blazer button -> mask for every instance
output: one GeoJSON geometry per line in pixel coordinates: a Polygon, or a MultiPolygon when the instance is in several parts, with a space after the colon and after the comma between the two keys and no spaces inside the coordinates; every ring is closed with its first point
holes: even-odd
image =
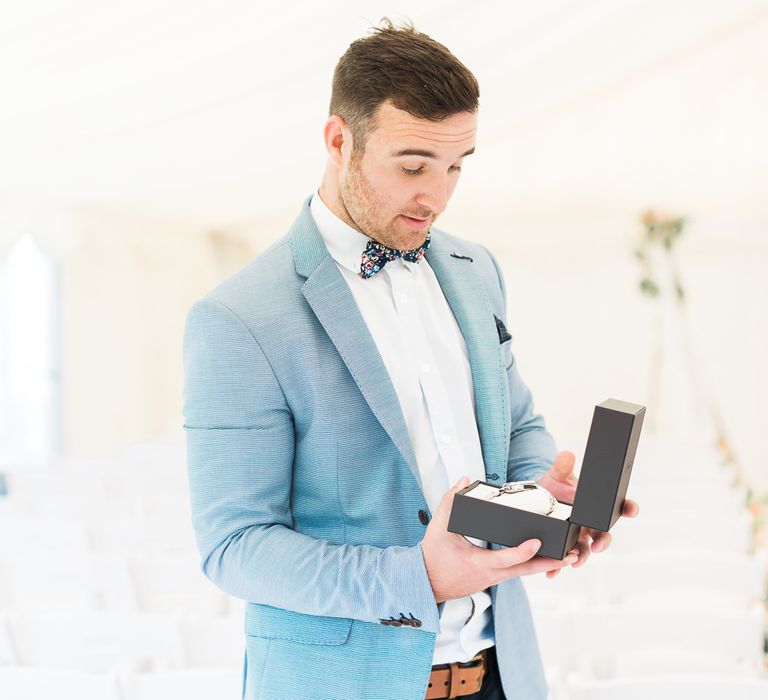
{"type": "Polygon", "coordinates": [[[429,517],[427,513],[423,510],[419,510],[418,513],[419,518],[421,523],[426,526],[429,522],[429,517]]]}
{"type": "Polygon", "coordinates": [[[409,617],[407,618],[401,613],[400,621],[402,624],[409,625],[415,628],[421,626],[421,621],[413,616],[413,614],[409,612],[409,617]]]}

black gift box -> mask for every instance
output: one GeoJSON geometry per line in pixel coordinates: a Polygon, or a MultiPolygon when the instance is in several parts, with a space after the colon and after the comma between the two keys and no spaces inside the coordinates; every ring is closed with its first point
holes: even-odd
{"type": "Polygon", "coordinates": [[[577,541],[582,526],[604,531],[608,531],[620,516],[629,481],[646,407],[613,399],[607,399],[595,407],[573,504],[570,516],[564,520],[465,495],[482,483],[496,489],[496,485],[477,480],[459,491],[455,495],[447,529],[452,532],[510,547],[516,546],[529,539],[536,538],[542,542],[538,555],[562,560],[577,541]]]}

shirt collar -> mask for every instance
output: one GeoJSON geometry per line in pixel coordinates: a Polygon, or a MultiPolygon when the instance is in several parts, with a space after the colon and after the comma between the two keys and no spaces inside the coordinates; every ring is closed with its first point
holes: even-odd
{"type": "Polygon", "coordinates": [[[339,218],[322,200],[317,191],[313,194],[310,204],[310,211],[326,247],[331,255],[337,262],[358,275],[360,274],[362,255],[370,238],[355,229],[339,218]]]}

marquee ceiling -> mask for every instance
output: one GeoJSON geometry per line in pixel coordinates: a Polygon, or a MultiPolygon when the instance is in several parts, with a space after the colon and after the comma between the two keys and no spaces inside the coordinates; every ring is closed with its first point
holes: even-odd
{"type": "Polygon", "coordinates": [[[13,206],[36,201],[115,208],[207,227],[236,227],[286,208],[292,212],[318,182],[325,159],[321,138],[334,64],[348,44],[384,15],[407,18],[447,46],[476,73],[482,89],[477,153],[468,160],[454,202],[490,218],[511,206],[531,216],[557,208],[568,215],[657,203],[678,208],[741,210],[768,216],[765,173],[768,160],[768,2],[752,0],[572,0],[388,3],[333,0],[263,3],[226,0],[36,1],[0,5],[0,200],[13,206]]]}

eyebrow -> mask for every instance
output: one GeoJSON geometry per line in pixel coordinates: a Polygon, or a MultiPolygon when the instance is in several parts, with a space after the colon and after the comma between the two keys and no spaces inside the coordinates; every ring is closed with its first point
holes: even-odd
{"type": "MultiPolygon", "coordinates": [[[[392,154],[393,157],[410,156],[418,156],[435,159],[438,157],[434,152],[421,149],[403,149],[392,154]]],[[[467,156],[475,152],[475,147],[472,148],[463,153],[460,157],[467,156]]]]}

